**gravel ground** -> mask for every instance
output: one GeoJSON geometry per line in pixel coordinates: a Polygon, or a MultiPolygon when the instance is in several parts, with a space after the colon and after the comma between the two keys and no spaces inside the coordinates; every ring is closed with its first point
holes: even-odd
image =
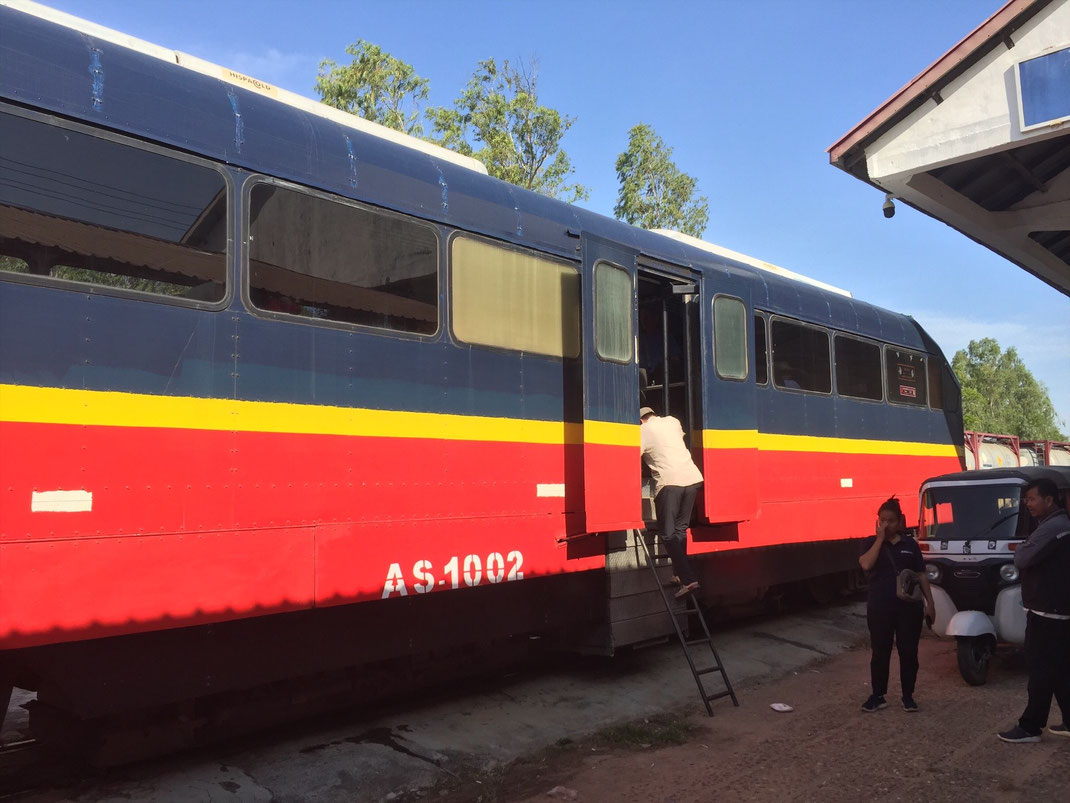
{"type": "MultiPolygon", "coordinates": [[[[544,801],[783,801],[787,800],[1070,801],[1070,739],[1047,736],[1041,744],[1007,745],[994,735],[1013,724],[1025,703],[1026,673],[1019,653],[1000,653],[994,660],[986,687],[967,687],[957,672],[954,642],[923,636],[917,699],[922,711],[909,715],[898,706],[898,674],[894,655],[889,709],[865,715],[859,706],[868,695],[868,649],[850,646],[864,642],[864,604],[851,603],[827,609],[746,621],[714,635],[740,695],[739,709],[727,699],[716,700],[714,718],[705,717],[677,648],[672,645],[640,651],[605,662],[590,662],[478,684],[478,693],[458,691],[449,699],[417,701],[372,718],[348,717],[327,726],[311,725],[116,771],[67,787],[41,791],[19,799],[86,803],[137,800],[184,803],[193,800],[298,802],[303,801],[544,801]],[[777,713],[768,706],[776,701],[793,705],[793,713],[777,713]]],[[[5,730],[24,724],[13,718],[5,730]]]]}
{"type": "MultiPolygon", "coordinates": [[[[372,709],[340,711],[337,715],[279,727],[250,737],[177,755],[40,787],[25,800],[100,803],[132,799],[180,803],[203,800],[347,803],[457,794],[459,799],[485,798],[490,788],[515,797],[520,789],[501,783],[542,754],[635,721],[660,719],[666,711],[701,710],[695,686],[676,644],[671,643],[604,658],[558,655],[521,666],[504,675],[498,672],[372,709]]],[[[814,659],[839,654],[858,642],[864,632],[864,604],[854,600],[826,608],[802,608],[790,613],[770,613],[718,628],[715,638],[733,680],[741,685],[779,677],[809,665],[814,659]]],[[[4,730],[25,726],[25,711],[15,705],[4,730]]],[[[674,727],[673,733],[686,735],[686,728],[674,727]]],[[[640,728],[639,744],[647,738],[640,728]]],[[[720,688],[715,678],[710,690],[720,688]]]]}
{"type": "Polygon", "coordinates": [[[607,732],[586,741],[559,745],[490,777],[467,780],[437,791],[437,800],[504,800],[655,801],[856,801],[869,799],[897,801],[1070,801],[1070,739],[1048,735],[1038,744],[1005,744],[995,734],[1013,725],[1025,702],[1026,673],[1019,652],[997,656],[984,687],[967,687],[957,672],[954,642],[926,635],[921,644],[921,669],[916,697],[921,712],[909,715],[898,706],[898,673],[894,654],[888,709],[869,715],[859,709],[868,694],[868,649],[858,648],[818,662],[782,678],[743,687],[740,708],[719,700],[714,718],[681,712],[669,726],[669,740],[683,743],[659,747],[667,730],[665,720],[636,722],[632,747],[621,746],[615,732],[607,732]],[[795,707],[792,713],[775,713],[768,705],[783,701],[795,707]]]}

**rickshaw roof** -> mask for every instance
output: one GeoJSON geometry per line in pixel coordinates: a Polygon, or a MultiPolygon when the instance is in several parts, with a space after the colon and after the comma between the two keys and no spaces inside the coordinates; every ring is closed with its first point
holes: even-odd
{"type": "Polygon", "coordinates": [[[1015,467],[961,471],[928,478],[922,484],[923,488],[934,483],[943,485],[964,484],[989,484],[994,482],[1003,481],[1016,485],[1025,485],[1037,479],[1049,479],[1060,489],[1070,489],[1070,466],[1030,466],[1028,467],[1015,467]]]}

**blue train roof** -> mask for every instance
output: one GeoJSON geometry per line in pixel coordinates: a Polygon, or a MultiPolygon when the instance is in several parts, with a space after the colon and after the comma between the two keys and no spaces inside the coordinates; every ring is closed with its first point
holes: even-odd
{"type": "Polygon", "coordinates": [[[721,275],[727,292],[748,292],[755,307],[939,354],[937,346],[912,319],[826,289],[797,281],[671,237],[641,229],[484,175],[465,164],[465,159],[432,146],[421,150],[345,122],[316,103],[313,110],[279,102],[257,82],[234,83],[175,63],[174,52],[148,45],[135,50],[99,33],[108,30],[86,25],[79,29],[0,4],[0,96],[8,100],[167,145],[245,170],[263,173],[477,233],[574,258],[580,232],[616,241],[652,258],[721,275]]]}

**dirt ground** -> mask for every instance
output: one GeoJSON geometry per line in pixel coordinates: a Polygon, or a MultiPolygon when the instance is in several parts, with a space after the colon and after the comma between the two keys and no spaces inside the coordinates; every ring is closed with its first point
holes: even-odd
{"type": "MultiPolygon", "coordinates": [[[[984,687],[968,687],[958,674],[954,642],[925,635],[920,646],[921,668],[916,696],[921,712],[908,715],[899,705],[897,658],[893,653],[889,708],[869,715],[859,708],[868,695],[868,648],[859,648],[817,663],[784,678],[738,689],[741,706],[735,709],[727,698],[715,702],[715,717],[706,718],[696,697],[695,711],[605,732],[582,742],[567,742],[488,774],[468,777],[427,793],[427,798],[448,801],[666,801],[856,801],[868,799],[915,801],[1070,801],[1070,740],[1046,734],[1040,744],[1005,744],[995,734],[1013,725],[1025,703],[1026,674],[1020,653],[997,654],[984,687]],[[769,704],[787,702],[796,708],[793,713],[776,713],[769,704]]],[[[1058,707],[1053,705],[1053,722],[1058,720],[1058,707]]]]}

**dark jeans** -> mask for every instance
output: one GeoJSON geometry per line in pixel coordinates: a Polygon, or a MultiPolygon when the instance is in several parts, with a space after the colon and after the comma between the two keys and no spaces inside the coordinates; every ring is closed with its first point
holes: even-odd
{"type": "Polygon", "coordinates": [[[1028,703],[1019,721],[1019,726],[1031,733],[1040,733],[1047,724],[1053,694],[1061,710],[1063,724],[1070,725],[1070,620],[1057,620],[1039,616],[1029,611],[1027,618],[1025,652],[1028,668],[1028,703]]]}
{"type": "Polygon", "coordinates": [[[923,606],[912,604],[897,604],[889,609],[869,609],[866,614],[871,638],[872,654],[870,666],[872,694],[883,696],[887,693],[891,652],[894,640],[899,656],[902,697],[913,697],[918,670],[918,649],[923,619],[923,606]]]}
{"type": "Polygon", "coordinates": [[[703,483],[697,483],[690,486],[664,486],[658,493],[654,501],[661,539],[670,557],[674,573],[685,586],[695,581],[695,577],[686,555],[687,528],[690,521],[697,492],[703,483]]]}

